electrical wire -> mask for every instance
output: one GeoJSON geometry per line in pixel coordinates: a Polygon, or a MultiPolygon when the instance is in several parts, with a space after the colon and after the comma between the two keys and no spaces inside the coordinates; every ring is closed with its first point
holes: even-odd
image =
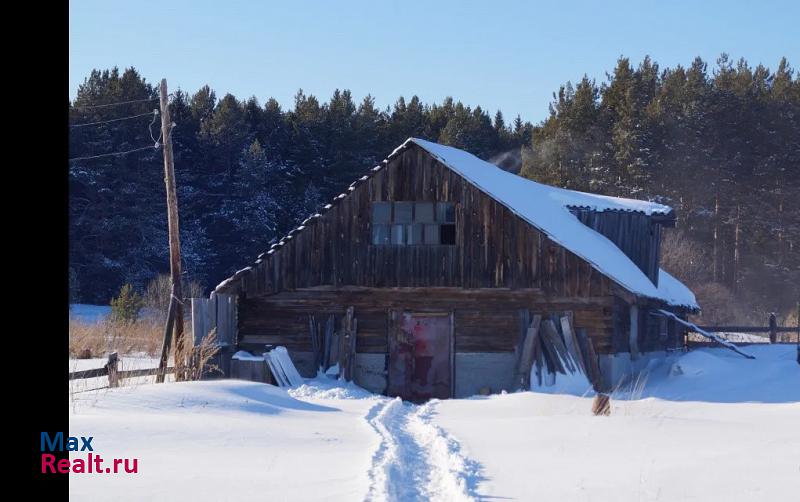
{"type": "Polygon", "coordinates": [[[98,125],[108,123],[122,121],[142,117],[151,115],[153,112],[146,113],[130,116],[119,118],[102,121],[98,121],[94,122],[79,124],[74,124],[69,126],[70,128],[74,128],[94,125],[98,125]]]}
{"type": "Polygon", "coordinates": [[[160,146],[160,144],[156,144],[155,146],[147,146],[129,150],[121,152],[116,152],[91,156],[77,157],[68,159],[69,162],[77,161],[82,160],[89,160],[99,158],[124,155],[140,151],[147,150],[157,150],[160,146]]]}
{"type": "Polygon", "coordinates": [[[136,103],[156,101],[161,99],[157,97],[155,98],[132,100],[112,103],[96,105],[76,106],[72,108],[79,109],[90,109],[110,107],[120,105],[136,103]]]}
{"type": "MultiPolygon", "coordinates": [[[[163,129],[159,129],[161,130],[158,139],[155,138],[152,131],[152,127],[156,122],[158,115],[158,110],[154,110],[153,115],[153,119],[148,126],[148,130],[156,148],[161,144],[159,143],[163,135],[163,129]]],[[[171,131],[170,134],[171,137],[171,131]]]]}

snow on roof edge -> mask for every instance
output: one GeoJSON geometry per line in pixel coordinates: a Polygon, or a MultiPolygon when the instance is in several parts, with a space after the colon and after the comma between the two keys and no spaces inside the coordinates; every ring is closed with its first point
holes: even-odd
{"type": "Polygon", "coordinates": [[[665,213],[672,209],[664,205],[631,199],[622,199],[578,192],[542,184],[510,173],[465,151],[416,138],[410,138],[392,153],[392,156],[412,141],[467,180],[477,188],[502,204],[515,214],[546,234],[551,239],[587,261],[595,268],[621,286],[635,294],[663,301],[669,305],[699,309],[693,293],[679,281],[660,269],[658,287],[609,239],[579,221],[567,208],[578,202],[586,202],[583,206],[600,207],[604,210],[622,209],[645,212],[646,214],[665,213]],[[660,283],[662,276],[666,278],[665,284],[660,283]],[[601,207],[598,201],[606,202],[601,207]]]}
{"type": "MultiPolygon", "coordinates": [[[[673,212],[673,208],[664,204],[636,199],[610,196],[568,189],[540,183],[508,172],[465,151],[453,147],[442,145],[422,139],[411,137],[391,153],[394,155],[411,141],[435,156],[440,157],[437,152],[427,147],[432,145],[465,153],[498,170],[530,183],[546,188],[567,207],[582,208],[587,208],[598,211],[625,211],[642,212],[648,215],[661,214],[668,214],[673,212]]],[[[444,160],[445,165],[453,167],[444,160]]]]}
{"type": "MultiPolygon", "coordinates": [[[[666,214],[673,210],[668,206],[651,202],[619,198],[581,192],[541,184],[509,173],[464,151],[417,138],[410,137],[395,149],[381,162],[358,180],[362,182],[389,163],[387,162],[406,149],[410,143],[416,144],[458,173],[483,192],[506,206],[512,212],[536,228],[544,232],[553,240],[586,260],[596,269],[616,282],[624,288],[634,293],[664,301],[671,306],[685,307],[698,310],[699,308],[693,293],[682,283],[659,268],[659,287],[657,288],[619,248],[604,236],[581,223],[566,207],[593,207],[597,210],[641,211],[647,214],[666,214]],[[481,186],[454,166],[432,148],[425,145],[452,150],[491,167],[504,174],[549,190],[551,194],[562,194],[561,207],[572,219],[602,242],[606,241],[606,246],[610,246],[641,275],[636,282],[640,282],[642,277],[646,283],[643,292],[616,277],[612,272],[573,249],[569,243],[562,242],[549,232],[529,219],[503,200],[481,186]],[[594,204],[585,204],[587,198],[594,204]],[[661,281],[666,276],[666,286],[661,281]],[[602,200],[606,205],[598,204],[602,200]]],[[[236,280],[239,273],[251,267],[246,267],[217,285],[214,291],[218,291],[236,280]]],[[[274,247],[264,254],[270,254],[278,248],[274,247]]],[[[329,210],[333,206],[327,203],[324,210],[329,210]]],[[[308,218],[319,217],[321,213],[317,213],[308,218]]],[[[334,198],[334,202],[340,199],[341,195],[334,198]]],[[[283,244],[285,237],[278,243],[283,244]]]]}

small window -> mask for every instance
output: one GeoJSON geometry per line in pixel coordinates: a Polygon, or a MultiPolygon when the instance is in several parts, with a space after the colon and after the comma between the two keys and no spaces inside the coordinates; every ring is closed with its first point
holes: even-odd
{"type": "Polygon", "coordinates": [[[399,201],[395,202],[372,202],[372,244],[377,245],[456,245],[455,206],[452,202],[420,202],[399,201]]]}
{"type": "Polygon", "coordinates": [[[436,221],[440,223],[455,223],[455,207],[453,203],[447,202],[441,202],[436,204],[437,212],[436,221]]]}
{"type": "Polygon", "coordinates": [[[434,223],[434,206],[432,202],[416,202],[415,205],[416,212],[415,216],[414,221],[418,223],[434,223]]]}
{"type": "Polygon", "coordinates": [[[411,223],[413,219],[413,203],[409,202],[394,202],[394,216],[393,223],[411,223]]]}
{"type": "Polygon", "coordinates": [[[405,244],[405,225],[395,225],[397,224],[391,226],[391,243],[395,245],[401,245],[405,244]]]}
{"type": "Polygon", "coordinates": [[[455,232],[455,224],[444,224],[440,226],[440,243],[443,245],[456,245],[455,232]]]}
{"type": "Polygon", "coordinates": [[[424,244],[429,244],[433,245],[440,244],[440,237],[439,232],[440,226],[435,224],[425,224],[424,227],[424,236],[423,238],[424,244]]]}
{"type": "Polygon", "coordinates": [[[374,224],[372,228],[373,228],[372,237],[372,243],[375,245],[384,245],[390,243],[390,225],[386,224],[374,224]]]}
{"type": "Polygon", "coordinates": [[[423,224],[414,223],[416,224],[409,225],[407,229],[407,243],[410,245],[417,245],[423,243],[422,235],[423,235],[423,224]]]}

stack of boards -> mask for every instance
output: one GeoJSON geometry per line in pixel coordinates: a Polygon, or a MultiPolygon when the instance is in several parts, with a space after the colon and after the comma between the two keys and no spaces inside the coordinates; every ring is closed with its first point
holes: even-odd
{"type": "Polygon", "coordinates": [[[357,320],[354,316],[354,307],[347,307],[345,314],[341,319],[341,330],[335,330],[335,320],[333,315],[328,315],[324,323],[317,321],[314,315],[309,315],[309,326],[311,338],[311,344],[315,367],[321,372],[334,375],[347,381],[353,381],[353,369],[355,365],[357,329],[357,320]]]}
{"type": "Polygon", "coordinates": [[[554,386],[558,374],[567,375],[584,375],[596,391],[601,391],[600,386],[601,379],[597,356],[591,340],[584,329],[574,330],[571,312],[549,314],[544,318],[540,315],[534,315],[524,333],[519,352],[516,381],[520,388],[529,389],[532,385],[541,387],[554,386]]]}
{"type": "Polygon", "coordinates": [[[304,380],[295,367],[290,357],[286,348],[282,346],[278,346],[270,351],[262,354],[275,380],[280,387],[296,387],[304,384],[304,380]]]}

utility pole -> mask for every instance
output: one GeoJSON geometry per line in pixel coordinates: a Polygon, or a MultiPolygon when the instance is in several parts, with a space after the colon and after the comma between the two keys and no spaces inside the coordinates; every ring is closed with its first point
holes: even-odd
{"type": "Polygon", "coordinates": [[[178,209],[176,191],[171,136],[172,125],[168,105],[167,79],[162,79],[160,86],[160,107],[166,192],[170,256],[170,266],[172,287],[169,313],[165,330],[161,358],[156,382],[163,382],[168,359],[168,355],[172,336],[174,331],[175,347],[176,380],[182,379],[183,361],[179,360],[183,355],[184,342],[183,323],[184,318],[181,282],[181,268],[178,209]]]}

